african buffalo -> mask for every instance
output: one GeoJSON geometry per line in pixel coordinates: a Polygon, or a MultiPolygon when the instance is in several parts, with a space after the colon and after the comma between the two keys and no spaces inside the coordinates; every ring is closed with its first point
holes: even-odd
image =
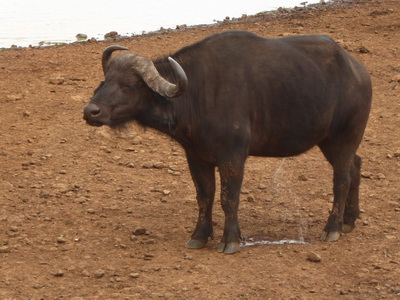
{"type": "Polygon", "coordinates": [[[105,79],[95,91],[93,97],[84,109],[84,118],[89,125],[118,127],[130,121],[136,121],[143,126],[153,128],[170,136],[183,146],[196,189],[199,211],[197,224],[186,248],[202,248],[213,234],[212,221],[212,208],[215,191],[215,167],[219,168],[221,184],[221,202],[225,215],[224,233],[216,251],[226,253],[238,252],[241,235],[238,222],[238,208],[245,163],[247,156],[282,157],[299,155],[317,144],[333,168],[334,203],[320,240],[329,241],[338,241],[341,232],[350,232],[355,226],[355,222],[359,214],[359,190],[361,159],[356,153],[363,136],[370,110],[372,94],[370,75],[360,62],[352,57],[328,36],[320,35],[297,36],[274,39],[264,38],[248,32],[231,31],[215,34],[203,40],[180,50],[171,56],[153,61],[147,58],[132,54],[121,54],[111,58],[112,51],[128,49],[118,46],[112,46],[105,49],[102,58],[102,63],[105,79]]]}

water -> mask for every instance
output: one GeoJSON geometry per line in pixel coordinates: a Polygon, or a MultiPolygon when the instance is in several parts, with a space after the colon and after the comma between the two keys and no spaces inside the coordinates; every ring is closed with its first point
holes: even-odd
{"type": "MultiPolygon", "coordinates": [[[[260,0],[244,1],[222,0],[175,0],[171,1],[159,0],[122,0],[113,2],[108,0],[26,0],[0,0],[0,47],[37,45],[41,42],[72,42],[76,40],[75,36],[79,33],[85,34],[90,38],[103,39],[105,32],[116,31],[122,35],[129,35],[158,30],[160,27],[167,28],[174,28],[178,25],[184,24],[188,25],[211,24],[223,20],[226,16],[233,17],[240,17],[244,14],[252,15],[265,11],[275,10],[280,7],[288,7],[301,6],[302,0],[260,0]]],[[[318,3],[320,0],[308,0],[308,4],[318,3]]]]}
{"type": "Polygon", "coordinates": [[[254,238],[249,238],[242,242],[241,246],[244,247],[251,246],[272,245],[295,244],[308,244],[305,240],[305,236],[307,233],[307,219],[302,214],[300,205],[300,201],[298,197],[291,187],[293,178],[292,174],[289,174],[288,171],[294,169],[288,165],[289,163],[289,159],[283,157],[273,176],[273,187],[274,202],[280,202],[289,204],[289,209],[286,209],[280,205],[278,210],[273,214],[280,217],[282,222],[282,226],[285,226],[285,223],[289,221],[292,223],[298,224],[298,236],[291,238],[285,238],[277,241],[257,240],[254,238]],[[293,205],[290,205],[290,201],[293,201],[293,205]]]}

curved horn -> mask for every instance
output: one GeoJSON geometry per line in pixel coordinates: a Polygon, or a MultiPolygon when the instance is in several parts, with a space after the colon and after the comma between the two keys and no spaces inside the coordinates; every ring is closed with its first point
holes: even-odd
{"type": "Polygon", "coordinates": [[[111,57],[112,53],[117,50],[127,50],[129,49],[121,46],[114,45],[108,47],[103,51],[102,60],[102,67],[104,75],[106,75],[106,67],[108,62],[111,57]]]}
{"type": "Polygon", "coordinates": [[[171,98],[176,97],[182,94],[185,90],[187,86],[188,82],[187,77],[182,67],[172,57],[168,57],[169,62],[177,79],[177,83],[175,85],[162,77],[156,68],[152,60],[144,57],[137,56],[132,57],[134,69],[140,75],[145,82],[152,90],[165,97],[171,98]]]}

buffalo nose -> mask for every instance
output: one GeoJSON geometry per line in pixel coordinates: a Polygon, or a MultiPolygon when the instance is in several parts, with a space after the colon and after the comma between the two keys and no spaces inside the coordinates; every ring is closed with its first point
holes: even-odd
{"type": "Polygon", "coordinates": [[[93,103],[89,103],[84,109],[84,117],[86,120],[90,119],[99,115],[101,111],[99,107],[95,104],[93,103]]]}

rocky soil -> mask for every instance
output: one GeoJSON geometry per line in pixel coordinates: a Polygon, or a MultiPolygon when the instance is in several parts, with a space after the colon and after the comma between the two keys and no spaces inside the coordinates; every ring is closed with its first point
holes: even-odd
{"type": "Polygon", "coordinates": [[[190,28],[104,42],[78,43],[62,46],[0,51],[0,299],[287,299],[400,299],[400,201],[399,188],[400,172],[400,2],[396,0],[362,0],[271,15],[267,14],[212,26],[190,28]],[[239,215],[243,233],[253,242],[305,239],[305,244],[285,244],[242,247],[239,253],[231,256],[219,254],[214,250],[222,234],[223,214],[217,202],[215,206],[215,240],[210,241],[205,249],[190,251],[183,247],[194,227],[197,214],[195,194],[182,149],[174,141],[153,131],[133,126],[126,131],[116,133],[104,128],[88,127],[82,119],[82,108],[102,79],[100,56],[105,47],[116,43],[130,48],[132,52],[154,58],[165,55],[214,33],[228,30],[247,30],[266,37],[306,34],[328,34],[367,66],[372,75],[374,96],[371,116],[359,153],[364,159],[360,194],[362,214],[354,232],[345,235],[336,243],[323,243],[318,240],[332,203],[331,168],[316,148],[298,157],[284,159],[252,158],[248,159],[239,215]]]}

